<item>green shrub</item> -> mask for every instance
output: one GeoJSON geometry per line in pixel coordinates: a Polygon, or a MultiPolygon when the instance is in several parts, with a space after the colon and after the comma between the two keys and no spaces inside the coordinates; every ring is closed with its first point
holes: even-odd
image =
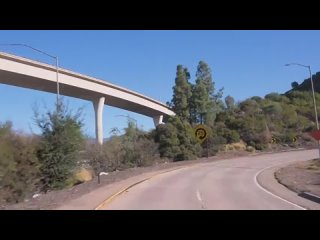
{"type": "Polygon", "coordinates": [[[39,113],[35,112],[35,122],[42,132],[41,137],[41,142],[38,148],[37,155],[41,164],[40,170],[43,177],[42,179],[43,189],[45,191],[52,189],[63,189],[66,185],[66,180],[70,178],[77,164],[79,153],[82,147],[83,137],[81,130],[82,127],[81,110],[74,114],[70,111],[66,105],[65,106],[61,100],[54,111],[48,111],[44,114],[40,116],[39,113]]]}
{"type": "Polygon", "coordinates": [[[201,148],[200,144],[197,140],[194,135],[194,131],[191,127],[189,123],[185,121],[181,121],[181,119],[177,117],[170,117],[168,123],[164,125],[157,126],[157,132],[155,136],[155,141],[159,143],[159,152],[161,157],[165,157],[173,159],[174,161],[189,160],[194,159],[201,154],[201,148]]]}
{"type": "Polygon", "coordinates": [[[34,137],[21,134],[14,133],[12,129],[12,124],[9,122],[2,124],[0,122],[0,201],[11,202],[18,202],[22,200],[27,196],[38,190],[40,177],[39,166],[39,162],[36,156],[36,146],[38,143],[38,139],[34,137]]]}

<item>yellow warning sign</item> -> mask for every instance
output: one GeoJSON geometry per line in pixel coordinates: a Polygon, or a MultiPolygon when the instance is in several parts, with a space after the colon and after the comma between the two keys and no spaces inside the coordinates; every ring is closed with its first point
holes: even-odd
{"type": "Polygon", "coordinates": [[[195,136],[195,137],[201,141],[202,143],[208,136],[208,132],[206,126],[202,125],[198,125],[194,128],[195,136]]]}

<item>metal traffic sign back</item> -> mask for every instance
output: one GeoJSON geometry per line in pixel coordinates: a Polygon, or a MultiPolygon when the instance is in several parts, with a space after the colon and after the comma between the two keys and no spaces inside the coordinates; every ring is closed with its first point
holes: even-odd
{"type": "Polygon", "coordinates": [[[309,133],[314,139],[319,140],[320,140],[320,130],[316,130],[314,131],[310,133],[309,133]]]}
{"type": "Polygon", "coordinates": [[[208,135],[208,131],[206,127],[207,126],[201,125],[197,125],[194,129],[195,137],[201,141],[201,143],[207,139],[208,135]]]}

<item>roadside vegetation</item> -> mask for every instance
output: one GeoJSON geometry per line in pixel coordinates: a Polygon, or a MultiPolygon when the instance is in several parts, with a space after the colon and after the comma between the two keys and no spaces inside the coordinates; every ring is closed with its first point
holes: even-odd
{"type": "MultiPolygon", "coordinates": [[[[82,177],[89,173],[95,176],[98,182],[100,174],[104,172],[120,171],[128,168],[148,166],[165,161],[180,161],[215,155],[219,152],[238,151],[246,151],[250,152],[268,150],[283,147],[313,147],[316,143],[307,133],[315,129],[314,115],[311,95],[308,89],[299,89],[299,83],[292,83],[293,89],[284,94],[273,93],[267,94],[264,98],[255,96],[237,103],[232,96],[223,96],[223,88],[217,90],[213,78],[211,69],[205,61],[200,61],[193,78],[186,66],[177,65],[174,82],[172,99],[166,103],[177,115],[168,118],[166,124],[161,124],[151,131],[146,132],[138,128],[135,123],[129,120],[123,134],[116,128],[112,129],[110,138],[101,146],[94,143],[84,135],[82,127],[81,111],[72,112],[62,101],[52,110],[42,113],[35,111],[34,121],[41,131],[41,135],[30,135],[14,131],[11,121],[0,123],[0,203],[18,202],[35,194],[54,190],[67,188],[92,178],[82,177]],[[195,136],[193,128],[199,124],[205,125],[209,133],[209,137],[202,144],[195,136]]],[[[317,106],[320,106],[320,94],[316,93],[317,106]]]]}

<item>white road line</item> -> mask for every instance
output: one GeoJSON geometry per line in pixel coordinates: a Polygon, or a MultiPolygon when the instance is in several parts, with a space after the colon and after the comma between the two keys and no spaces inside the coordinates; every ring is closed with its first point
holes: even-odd
{"type": "Polygon", "coordinates": [[[199,201],[200,201],[201,207],[202,209],[206,209],[205,205],[201,197],[199,190],[197,190],[196,194],[199,201]]]}
{"type": "Polygon", "coordinates": [[[281,200],[298,208],[303,210],[307,210],[307,209],[298,205],[287,200],[282,198],[279,196],[272,193],[260,185],[257,180],[258,175],[265,170],[282,164],[275,164],[277,165],[273,165],[262,169],[255,174],[254,179],[255,184],[262,190],[276,198],[280,199],[281,200]]]}
{"type": "Polygon", "coordinates": [[[201,196],[199,191],[196,192],[196,194],[198,199],[202,204],[202,201],[201,196]]]}

